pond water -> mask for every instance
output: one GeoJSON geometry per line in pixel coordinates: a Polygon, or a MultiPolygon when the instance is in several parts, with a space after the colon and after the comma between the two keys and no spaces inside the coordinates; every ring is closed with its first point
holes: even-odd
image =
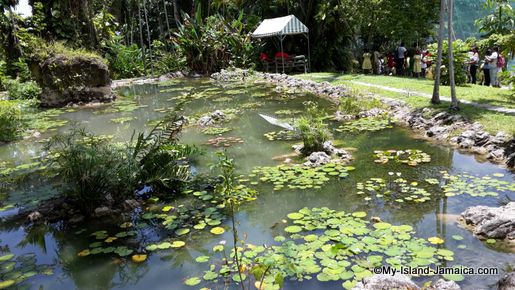
{"type": "MultiPolygon", "coordinates": [[[[393,225],[410,225],[416,232],[414,236],[425,239],[436,236],[443,239],[444,243],[436,246],[454,251],[454,260],[445,262],[446,266],[497,267],[501,275],[481,276],[467,276],[459,283],[463,289],[491,289],[509,266],[514,266],[515,255],[498,243],[490,244],[473,237],[470,232],[458,226],[454,218],[471,205],[498,206],[505,197],[515,199],[514,176],[511,172],[488,163],[480,163],[472,156],[463,154],[455,150],[415,139],[405,128],[396,127],[374,132],[332,132],[339,147],[351,149],[354,159],[351,165],[356,168],[345,179],[333,178],[318,189],[290,189],[274,190],[274,186],[261,182],[252,186],[259,192],[257,199],[243,204],[235,216],[240,237],[244,237],[246,242],[254,245],[277,244],[273,237],[285,234],[283,222],[287,214],[304,208],[325,207],[339,211],[352,212],[363,211],[393,225]],[[398,171],[404,179],[418,183],[431,194],[431,199],[423,203],[403,202],[385,202],[380,197],[369,200],[358,194],[357,183],[364,183],[371,178],[391,179],[391,171],[396,176],[398,171]],[[467,193],[442,199],[440,187],[426,183],[426,179],[441,178],[444,170],[451,175],[469,174],[480,177],[488,176],[505,186],[493,185],[488,191],[496,192],[498,196],[473,196],[467,193]],[[391,161],[386,164],[375,164],[374,150],[390,150],[419,149],[431,155],[431,162],[413,167],[391,161]]],[[[179,238],[187,244],[180,248],[149,252],[146,262],[138,263],[110,254],[81,256],[77,255],[97,240],[90,234],[101,229],[116,233],[117,221],[105,222],[71,227],[61,223],[35,227],[3,222],[0,226],[1,254],[13,253],[19,263],[0,261],[1,280],[16,279],[27,274],[14,289],[195,289],[201,288],[224,289],[224,283],[202,283],[194,287],[183,285],[186,278],[194,276],[201,277],[209,265],[195,262],[197,256],[208,255],[213,246],[224,240],[229,244],[232,239],[230,229],[220,236],[195,230],[179,238]]],[[[264,121],[257,113],[274,115],[280,110],[301,111],[305,100],[315,101],[330,114],[335,111],[328,101],[307,95],[278,92],[267,86],[234,84],[224,88],[205,79],[175,81],[167,84],[135,86],[121,89],[123,96],[116,103],[96,108],[83,108],[66,111],[57,118],[68,120],[69,124],[55,131],[44,133],[42,139],[69,129],[71,123],[77,123],[97,135],[111,135],[117,141],[128,140],[134,131],[149,130],[152,124],[173,108],[184,93],[189,92],[190,97],[184,107],[184,115],[191,116],[216,110],[238,109],[234,119],[224,125],[233,129],[222,136],[241,138],[244,142],[227,148],[228,155],[235,160],[238,174],[249,175],[256,166],[275,166],[281,164],[274,157],[292,153],[291,147],[296,141],[268,141],[264,134],[278,129],[264,121]]],[[[3,208],[0,216],[6,217],[16,213],[19,208],[33,206],[37,201],[59,194],[59,184],[49,184],[45,178],[35,174],[15,188],[2,192],[3,208]]],[[[33,162],[42,155],[42,142],[28,140],[0,147],[0,158],[4,169],[33,162]]],[[[218,149],[204,144],[215,136],[203,134],[198,127],[190,126],[183,133],[180,142],[200,146],[206,153],[196,159],[194,165],[198,173],[209,173],[218,149]]],[[[141,221],[136,212],[133,223],[139,224],[126,246],[141,253],[147,245],[165,238],[168,232],[160,229],[155,221],[141,221]]],[[[286,280],[283,289],[342,289],[342,282],[318,282],[316,278],[302,282],[286,280]]],[[[414,280],[421,283],[439,277],[419,277],[414,280]]],[[[230,224],[225,220],[220,226],[229,229],[230,224]]],[[[339,124],[331,124],[333,130],[339,124]]]]}

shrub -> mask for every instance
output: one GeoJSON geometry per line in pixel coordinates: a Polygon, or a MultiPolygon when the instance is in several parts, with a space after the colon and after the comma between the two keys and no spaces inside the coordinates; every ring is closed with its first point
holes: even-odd
{"type": "Polygon", "coordinates": [[[0,142],[9,142],[14,140],[18,137],[21,130],[24,127],[23,124],[21,111],[17,103],[10,101],[0,100],[0,142]]]}
{"type": "Polygon", "coordinates": [[[323,151],[323,143],[327,141],[331,136],[331,134],[328,128],[327,124],[324,123],[324,119],[323,112],[321,112],[316,104],[312,102],[305,102],[306,114],[297,120],[297,127],[300,131],[303,142],[302,154],[308,155],[314,152],[323,151]]]}
{"type": "MultiPolygon", "coordinates": [[[[467,76],[465,70],[466,66],[465,63],[468,59],[468,54],[467,54],[470,49],[469,45],[461,40],[457,40],[452,43],[453,49],[454,60],[455,78],[455,84],[458,86],[467,84],[467,76]]],[[[447,72],[447,68],[449,67],[448,56],[448,42],[444,40],[443,47],[443,56],[442,65],[446,66],[442,69],[441,82],[442,85],[449,85],[450,83],[449,75],[447,72]]],[[[433,63],[436,63],[437,51],[437,43],[429,45],[429,49],[434,56],[433,63]]]]}
{"type": "Polygon", "coordinates": [[[9,98],[13,100],[17,100],[24,99],[22,100],[34,99],[38,98],[41,93],[41,89],[35,81],[20,82],[19,80],[5,79],[4,81],[4,85],[9,94],[9,98]]]}
{"type": "Polygon", "coordinates": [[[211,73],[227,67],[231,65],[245,68],[253,65],[254,48],[250,39],[249,34],[244,31],[245,28],[240,21],[236,21],[229,23],[220,15],[214,15],[203,20],[198,12],[196,17],[192,18],[186,15],[184,23],[175,34],[174,42],[179,52],[185,57],[187,66],[193,71],[203,73],[211,73]]]}
{"type": "Polygon", "coordinates": [[[126,46],[122,44],[117,43],[113,43],[108,46],[107,58],[111,69],[112,76],[114,79],[127,78],[137,77],[145,74],[145,63],[142,57],[142,50],[138,46],[134,44],[130,46],[126,46]]]}
{"type": "Polygon", "coordinates": [[[190,178],[190,171],[186,158],[195,153],[195,149],[178,143],[178,135],[182,127],[182,122],[177,116],[164,121],[157,126],[148,134],[140,133],[127,144],[121,145],[102,139],[93,137],[82,129],[73,129],[70,133],[54,137],[47,145],[47,150],[52,150],[57,153],[55,158],[50,161],[54,166],[57,174],[62,178],[66,186],[65,195],[75,202],[76,206],[85,214],[91,214],[97,206],[108,204],[110,201],[119,202],[128,197],[133,195],[135,190],[142,185],[147,185],[157,192],[179,189],[190,178]]]}

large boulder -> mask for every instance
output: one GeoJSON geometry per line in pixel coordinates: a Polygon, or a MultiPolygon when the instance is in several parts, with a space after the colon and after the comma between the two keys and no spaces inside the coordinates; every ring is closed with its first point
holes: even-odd
{"type": "Polygon", "coordinates": [[[504,239],[515,239],[515,202],[511,202],[503,207],[497,207],[477,206],[471,207],[464,211],[461,215],[467,225],[471,226],[475,235],[485,238],[504,239]]]}
{"type": "Polygon", "coordinates": [[[42,89],[41,99],[40,100],[41,106],[48,107],[60,107],[72,104],[80,104],[94,102],[104,102],[111,101],[115,98],[111,88],[111,82],[109,70],[107,65],[102,58],[93,56],[82,56],[62,54],[57,54],[44,60],[40,63],[32,63],[30,67],[32,74],[42,89]]]}
{"type": "Polygon", "coordinates": [[[364,278],[361,282],[357,283],[353,290],[388,290],[392,289],[405,290],[416,290],[420,289],[410,278],[402,274],[397,273],[394,276],[386,274],[377,274],[370,277],[364,278]]]}
{"type": "Polygon", "coordinates": [[[515,272],[511,272],[507,274],[502,278],[502,279],[498,281],[497,286],[497,290],[511,290],[515,289],[515,272]]]}

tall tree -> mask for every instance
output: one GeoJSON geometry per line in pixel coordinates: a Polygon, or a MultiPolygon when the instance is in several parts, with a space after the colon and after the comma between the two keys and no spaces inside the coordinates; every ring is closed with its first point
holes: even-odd
{"type": "Polygon", "coordinates": [[[448,67],[449,65],[448,71],[450,84],[451,94],[451,103],[450,108],[453,110],[459,110],[458,100],[456,96],[455,79],[454,59],[453,48],[453,0],[448,0],[448,8],[449,6],[448,13],[448,67]]]}
{"type": "Polygon", "coordinates": [[[443,54],[443,44],[444,32],[445,20],[446,0],[441,0],[440,3],[439,24],[438,41],[438,45],[437,60],[434,72],[434,85],[432,98],[431,103],[436,104],[441,104],[440,95],[440,90],[439,90],[441,79],[441,70],[443,54]]]}

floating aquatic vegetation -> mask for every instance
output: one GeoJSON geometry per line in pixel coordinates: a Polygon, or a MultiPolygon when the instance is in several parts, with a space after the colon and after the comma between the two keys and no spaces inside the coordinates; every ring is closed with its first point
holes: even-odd
{"type": "Polygon", "coordinates": [[[13,253],[5,253],[0,254],[0,289],[12,289],[17,286],[22,287],[22,289],[26,289],[23,284],[29,278],[39,275],[44,275],[49,276],[54,274],[53,268],[48,265],[37,265],[37,259],[35,254],[29,253],[19,256],[15,256],[13,253]]]}
{"type": "Polygon", "coordinates": [[[374,131],[378,131],[383,130],[389,128],[393,128],[393,122],[388,118],[368,117],[366,118],[362,118],[352,121],[346,122],[342,125],[337,128],[336,131],[341,132],[350,131],[348,132],[374,131]]]}
{"type": "Polygon", "coordinates": [[[27,114],[24,114],[25,123],[27,124],[27,129],[29,129],[28,133],[32,134],[32,132],[36,131],[42,133],[49,131],[52,131],[59,127],[66,125],[69,122],[66,120],[58,119],[58,117],[65,111],[57,109],[49,109],[35,112],[31,112],[27,114]]]}
{"type": "Polygon", "coordinates": [[[450,197],[465,194],[475,197],[487,197],[485,196],[497,197],[500,193],[511,192],[515,192],[515,184],[507,181],[501,180],[497,177],[503,177],[503,174],[495,174],[483,176],[481,177],[472,175],[467,173],[463,173],[456,175],[450,175],[448,172],[442,171],[443,178],[446,183],[442,186],[445,196],[450,197]]]}
{"type": "Polygon", "coordinates": [[[159,88],[160,87],[171,86],[179,85],[179,84],[184,81],[180,78],[174,78],[176,79],[171,79],[161,82],[158,83],[159,88]]]}
{"type": "Polygon", "coordinates": [[[216,147],[231,147],[232,145],[239,144],[243,144],[244,142],[241,138],[235,137],[218,137],[208,140],[206,144],[209,145],[216,147]]]}
{"type": "Polygon", "coordinates": [[[138,109],[147,107],[147,105],[138,105],[135,101],[128,99],[122,99],[110,104],[110,107],[105,109],[94,111],[94,114],[100,114],[119,113],[125,113],[132,112],[138,109]]]}
{"type": "Polygon", "coordinates": [[[409,182],[401,177],[401,173],[396,173],[390,172],[389,175],[393,177],[387,179],[379,178],[371,178],[364,183],[357,183],[356,189],[358,190],[357,195],[363,195],[366,201],[371,201],[375,199],[380,199],[388,202],[397,203],[409,202],[422,203],[430,200],[431,193],[418,186],[418,182],[409,182]]]}
{"type": "Polygon", "coordinates": [[[117,118],[111,119],[111,123],[112,122],[119,124],[123,124],[131,121],[134,120],[134,117],[121,117],[117,118]]]}
{"type": "MultiPolygon", "coordinates": [[[[241,279],[234,263],[227,263],[227,253],[223,244],[215,245],[210,259],[213,263],[202,277],[193,277],[186,280],[194,279],[195,285],[202,283],[230,283],[245,280],[249,283],[254,282],[258,289],[280,289],[285,278],[301,281],[316,278],[319,282],[334,281],[342,281],[342,285],[346,290],[354,287],[357,282],[372,275],[371,269],[385,264],[398,269],[402,266],[423,267],[434,265],[441,265],[444,260],[453,261],[454,253],[447,249],[432,247],[426,239],[416,237],[413,228],[408,225],[394,225],[384,222],[374,224],[364,219],[366,213],[350,213],[340,212],[326,208],[304,208],[299,211],[288,214],[289,221],[284,229],[287,235],[275,237],[277,244],[272,246],[259,246],[248,244],[237,247],[240,259],[241,279]],[[222,254],[220,263],[213,261],[218,252],[222,254]]],[[[235,249],[229,251],[229,257],[234,257],[235,249]]],[[[462,277],[450,277],[458,279],[462,277]]]]}
{"type": "Polygon", "coordinates": [[[249,110],[256,109],[263,106],[263,103],[257,102],[248,102],[250,103],[245,103],[238,106],[242,109],[247,109],[249,110]]]}
{"type": "MultiPolygon", "coordinates": [[[[273,167],[258,167],[254,169],[250,177],[260,176],[259,181],[264,182],[274,184],[274,190],[280,190],[285,188],[294,189],[306,189],[311,188],[320,189],[322,185],[329,181],[331,176],[335,177],[344,178],[348,176],[348,172],[353,170],[356,168],[349,166],[345,166],[333,163],[327,163],[329,164],[314,168],[302,165],[281,165],[273,167]]],[[[252,181],[251,184],[256,184],[258,181],[252,181]]]]}
{"type": "Polygon", "coordinates": [[[233,100],[233,98],[229,97],[220,97],[216,99],[213,99],[213,102],[229,102],[233,100]]]}
{"type": "Polygon", "coordinates": [[[202,132],[207,135],[221,135],[221,134],[229,132],[233,130],[232,128],[224,127],[210,127],[203,129],[202,132]]]}
{"type": "Polygon", "coordinates": [[[406,150],[390,150],[382,151],[378,150],[374,151],[374,155],[377,159],[373,161],[376,163],[385,164],[392,160],[398,163],[406,164],[410,166],[416,166],[422,163],[430,163],[431,159],[430,155],[420,150],[412,149],[408,149],[406,150]]]}
{"type": "Polygon", "coordinates": [[[287,110],[281,110],[275,111],[275,115],[290,116],[297,115],[303,112],[300,110],[291,110],[285,109],[287,110]]]}
{"type": "Polygon", "coordinates": [[[279,131],[274,131],[266,133],[263,135],[270,141],[286,141],[301,140],[301,136],[299,132],[288,130],[283,130],[279,131]]]}

